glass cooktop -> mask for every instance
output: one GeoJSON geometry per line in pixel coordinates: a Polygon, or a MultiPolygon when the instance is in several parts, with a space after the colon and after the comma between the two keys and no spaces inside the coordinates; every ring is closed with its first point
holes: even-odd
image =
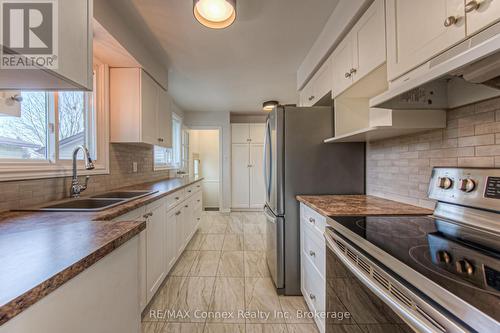
{"type": "Polygon", "coordinates": [[[498,235],[484,232],[477,229],[445,221],[428,216],[402,216],[376,217],[351,216],[347,217],[334,217],[335,221],[369,242],[423,275],[480,310],[500,322],[500,239],[498,235]]]}

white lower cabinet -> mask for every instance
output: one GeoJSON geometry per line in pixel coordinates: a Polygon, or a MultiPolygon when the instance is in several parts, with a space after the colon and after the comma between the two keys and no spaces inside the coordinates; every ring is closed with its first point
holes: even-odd
{"type": "Polygon", "coordinates": [[[153,297],[163,281],[166,275],[166,246],[164,237],[166,225],[166,201],[163,198],[147,206],[145,217],[147,222],[146,229],[146,260],[147,294],[148,301],[153,297]]]}
{"type": "MultiPolygon", "coordinates": [[[[301,290],[305,300],[311,312],[322,313],[326,311],[326,282],[325,278],[326,262],[326,244],[323,235],[326,225],[326,218],[317,213],[302,203],[300,206],[300,235],[301,257],[301,290]]],[[[325,333],[325,319],[315,316],[315,321],[321,333],[325,333]]]]}
{"type": "Polygon", "coordinates": [[[139,236],[138,264],[139,276],[139,307],[142,312],[151,300],[199,227],[202,214],[202,196],[200,183],[196,183],[185,188],[174,192],[166,197],[114,219],[118,221],[129,221],[146,220],[146,228],[139,236]]]}

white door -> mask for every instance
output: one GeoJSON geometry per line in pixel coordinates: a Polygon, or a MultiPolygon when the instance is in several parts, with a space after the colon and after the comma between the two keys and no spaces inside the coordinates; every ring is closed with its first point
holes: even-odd
{"type": "Polygon", "coordinates": [[[170,148],[172,147],[172,116],[171,101],[168,92],[159,87],[159,95],[158,118],[157,124],[158,130],[158,137],[160,140],[158,144],[163,147],[170,148]]]}
{"type": "Polygon", "coordinates": [[[159,87],[153,79],[145,72],[141,69],[141,116],[142,142],[157,145],[159,144],[158,129],[157,121],[158,121],[157,115],[159,99],[159,87]]]}
{"type": "Polygon", "coordinates": [[[478,1],[466,0],[465,8],[467,12],[466,16],[467,26],[467,36],[477,32],[482,29],[500,20],[500,0],[486,0],[478,1]]]}
{"type": "Polygon", "coordinates": [[[250,137],[252,145],[253,144],[264,144],[265,136],[265,124],[263,123],[255,123],[249,125],[250,127],[250,137]]]}
{"type": "Polygon", "coordinates": [[[416,1],[400,0],[387,0],[387,25],[388,31],[387,35],[388,53],[388,78],[392,80],[425,62],[465,38],[464,0],[420,0],[416,1]],[[457,19],[456,24],[452,22],[453,18],[457,19]]]}
{"type": "Polygon", "coordinates": [[[262,144],[251,144],[250,149],[250,208],[263,208],[265,204],[265,200],[266,198],[265,194],[264,173],[263,163],[264,145],[262,144]]]}
{"type": "Polygon", "coordinates": [[[357,71],[353,73],[353,83],[362,78],[381,65],[386,61],[385,7],[384,0],[376,0],[370,7],[356,24],[351,32],[353,39],[353,68],[357,71]]]}
{"type": "Polygon", "coordinates": [[[232,147],[232,195],[232,208],[249,208],[249,145],[245,143],[246,144],[233,144],[232,147]]]}
{"type": "Polygon", "coordinates": [[[166,268],[167,274],[175,263],[177,257],[176,230],[177,226],[176,225],[176,209],[171,209],[173,210],[168,211],[166,221],[165,236],[166,258],[166,268]]]}
{"type": "Polygon", "coordinates": [[[146,247],[147,260],[146,261],[146,271],[148,299],[149,301],[151,299],[161,284],[166,275],[165,244],[165,230],[166,208],[162,202],[147,206],[146,213],[149,217],[147,219],[146,238],[147,242],[146,247]]]}
{"type": "Polygon", "coordinates": [[[342,42],[338,45],[333,54],[333,85],[334,97],[340,94],[352,84],[352,73],[351,75],[352,66],[353,50],[352,39],[349,34],[342,42]]]}
{"type": "Polygon", "coordinates": [[[233,124],[232,123],[231,128],[232,143],[248,143],[250,139],[250,129],[249,124],[233,124]]]}

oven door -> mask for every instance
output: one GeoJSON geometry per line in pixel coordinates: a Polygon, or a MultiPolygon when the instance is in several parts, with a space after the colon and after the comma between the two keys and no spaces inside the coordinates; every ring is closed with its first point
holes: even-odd
{"type": "Polygon", "coordinates": [[[348,312],[352,318],[346,320],[346,316],[336,317],[330,315],[326,322],[327,332],[336,332],[334,325],[359,325],[360,332],[407,332],[411,331],[432,333],[455,332],[459,333],[470,332],[460,322],[452,319],[450,315],[439,310],[429,304],[404,284],[390,272],[384,269],[370,257],[333,229],[327,228],[325,236],[327,246],[326,267],[327,292],[326,299],[326,308],[328,313],[348,312]]]}

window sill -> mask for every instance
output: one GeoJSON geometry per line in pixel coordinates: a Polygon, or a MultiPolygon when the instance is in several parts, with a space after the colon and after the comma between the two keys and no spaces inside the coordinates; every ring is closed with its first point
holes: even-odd
{"type": "MultiPolygon", "coordinates": [[[[10,166],[0,166],[0,182],[9,181],[31,180],[38,179],[68,177],[72,176],[72,166],[60,165],[57,166],[48,164],[50,165],[17,166],[15,169],[10,166]]],[[[110,173],[108,165],[97,164],[94,170],[86,170],[82,165],[77,167],[78,176],[87,175],[104,175],[110,173]]]]}

